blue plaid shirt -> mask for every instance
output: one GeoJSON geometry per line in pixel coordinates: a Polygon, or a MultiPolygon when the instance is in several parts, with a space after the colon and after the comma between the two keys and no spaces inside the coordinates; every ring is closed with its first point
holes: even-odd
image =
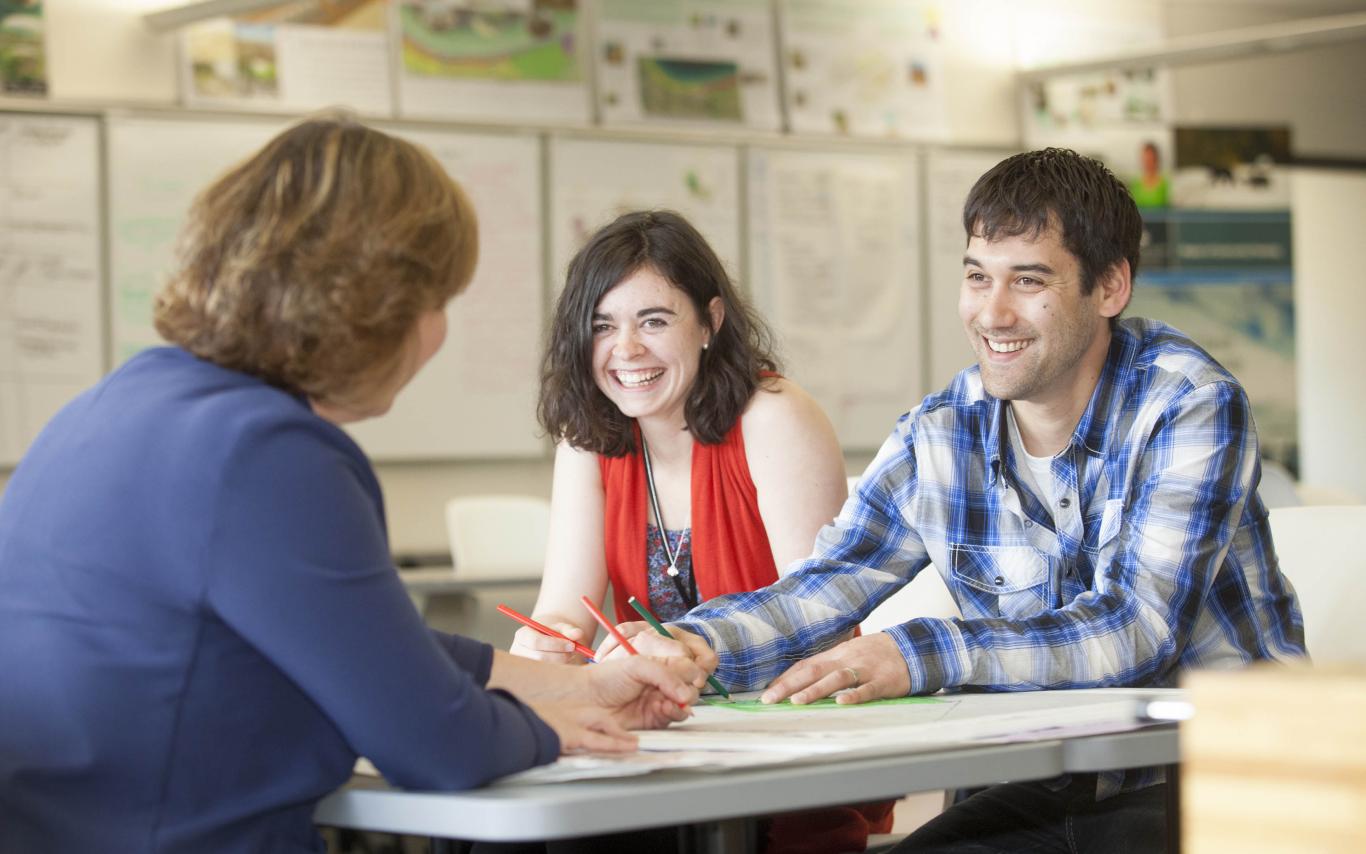
{"type": "MultiPolygon", "coordinates": [[[[1256,432],[1248,401],[1237,381],[1186,336],[1155,321],[1128,319],[1118,324],[1096,389],[1067,446],[1052,462],[1054,502],[1050,508],[1024,486],[1006,427],[1006,403],[986,394],[975,366],[901,418],[835,521],[820,532],[812,555],[769,588],[712,599],[675,624],[704,636],[719,653],[718,679],[737,689],[761,688],[797,661],[828,647],[921,571],[933,565],[958,604],[963,619],[920,618],[886,629],[905,658],[914,695],[967,687],[993,691],[1120,686],[1171,686],[1184,668],[1237,666],[1256,660],[1304,656],[1302,620],[1293,588],[1278,569],[1264,505],[1255,493],[1260,474],[1256,432]]],[[[1132,773],[1122,788],[1136,788],[1161,778],[1132,773]]],[[[1101,781],[1100,797],[1117,790],[1119,775],[1101,781]]]]}

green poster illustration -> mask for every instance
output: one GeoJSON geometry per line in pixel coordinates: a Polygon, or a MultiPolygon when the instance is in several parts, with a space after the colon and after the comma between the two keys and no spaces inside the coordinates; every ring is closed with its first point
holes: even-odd
{"type": "Polygon", "coordinates": [[[45,95],[47,91],[47,77],[43,28],[42,3],[37,0],[0,0],[0,95],[45,95]]]}

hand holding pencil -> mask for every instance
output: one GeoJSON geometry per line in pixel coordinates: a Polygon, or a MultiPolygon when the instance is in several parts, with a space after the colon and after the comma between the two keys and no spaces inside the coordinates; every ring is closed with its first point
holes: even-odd
{"type": "MultiPolygon", "coordinates": [[[[719,660],[707,642],[697,635],[677,628],[660,632],[647,621],[625,623],[615,627],[616,632],[629,642],[640,655],[663,659],[682,658],[693,662],[709,674],[714,672],[719,660]]],[[[610,634],[599,646],[595,654],[596,658],[601,661],[610,656],[619,656],[618,648],[622,645],[610,634]]],[[[709,677],[712,687],[724,696],[728,696],[714,677],[709,677]]]]}

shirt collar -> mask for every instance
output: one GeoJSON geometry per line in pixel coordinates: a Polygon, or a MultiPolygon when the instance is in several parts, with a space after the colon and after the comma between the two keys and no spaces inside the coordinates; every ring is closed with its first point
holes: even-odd
{"type": "Polygon", "coordinates": [[[1112,332],[1110,344],[1102,371],[1087,407],[1074,430],[1072,444],[1086,448],[1088,453],[1097,456],[1101,455],[1112,423],[1124,405],[1124,401],[1115,399],[1125,385],[1120,381],[1131,372],[1140,348],[1139,336],[1122,324],[1116,324],[1112,332]]]}
{"type": "MultiPolygon", "coordinates": [[[[1117,413],[1114,398],[1120,385],[1119,379],[1129,373],[1139,352],[1139,337],[1122,324],[1116,324],[1101,374],[1089,402],[1072,435],[1071,445],[1083,447],[1088,453],[1097,456],[1101,455],[1111,420],[1117,413]]],[[[986,417],[984,447],[988,456],[987,486],[994,486],[1001,474],[1003,462],[1009,462],[1008,435],[1006,402],[984,393],[988,402],[986,417]]]]}

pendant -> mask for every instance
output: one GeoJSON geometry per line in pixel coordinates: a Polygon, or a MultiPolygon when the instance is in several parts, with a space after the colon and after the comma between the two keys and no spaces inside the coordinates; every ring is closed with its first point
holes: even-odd
{"type": "Polygon", "coordinates": [[[676,577],[681,573],[675,565],[671,563],[666,570],[666,574],[670,577],[676,577]]]}

